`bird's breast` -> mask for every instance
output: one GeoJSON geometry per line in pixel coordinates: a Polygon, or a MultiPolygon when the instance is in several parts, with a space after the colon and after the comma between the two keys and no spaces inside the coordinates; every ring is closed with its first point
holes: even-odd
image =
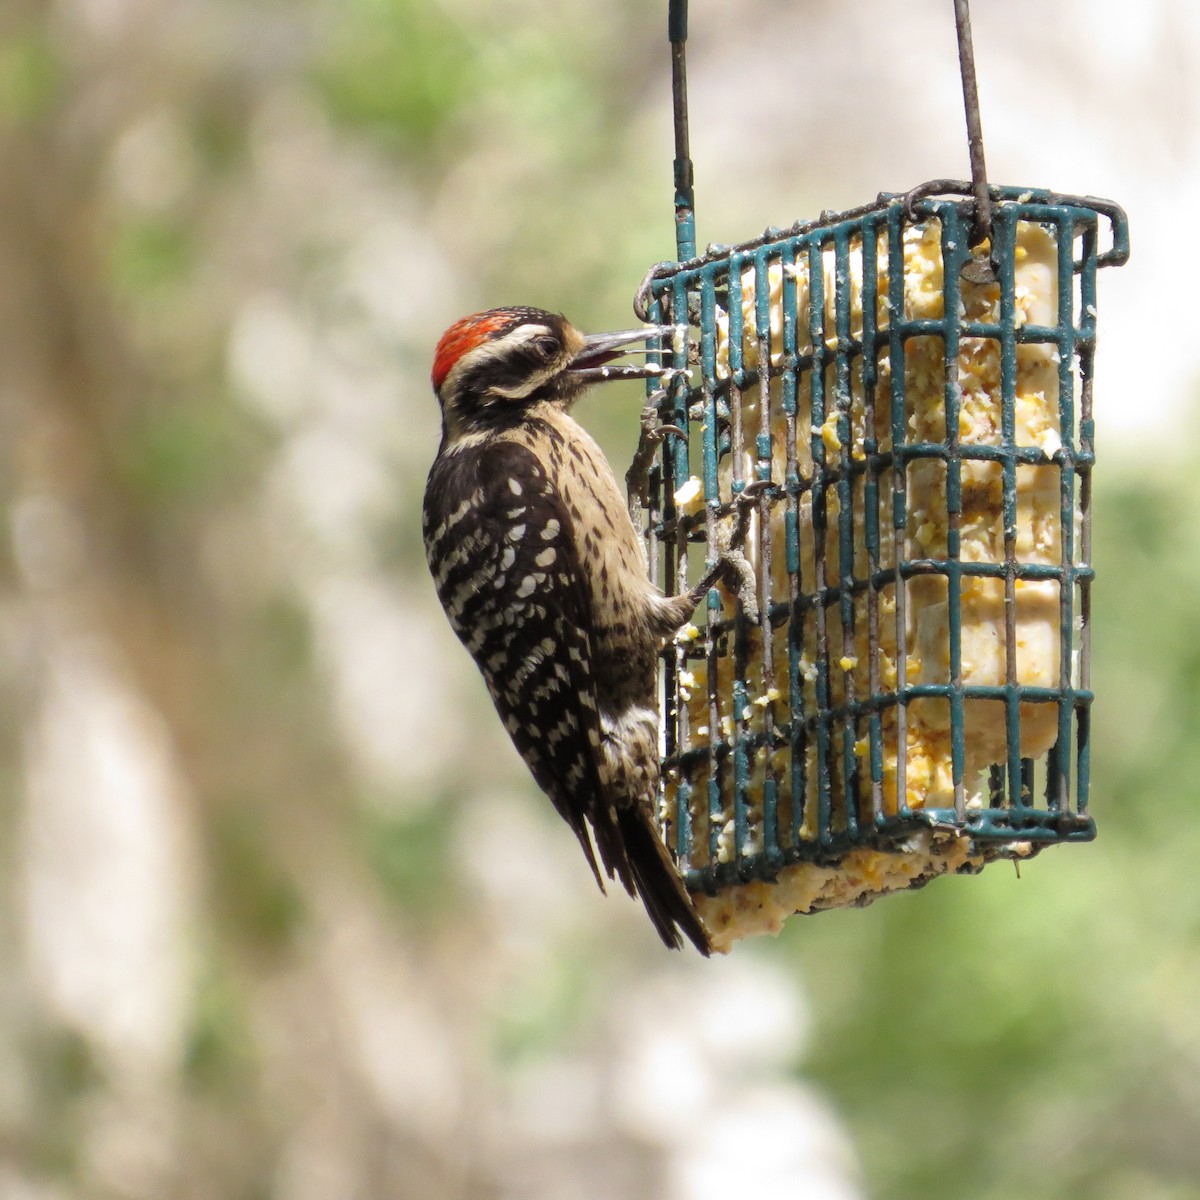
{"type": "Polygon", "coordinates": [[[546,456],[545,465],[571,519],[578,557],[593,609],[593,654],[596,661],[598,686],[610,695],[615,708],[631,699],[642,700],[653,694],[657,642],[650,630],[650,615],[658,593],[648,579],[644,546],[628,512],[626,500],[597,442],[567,414],[554,414],[558,419],[548,421],[549,433],[539,438],[539,445],[529,447],[546,456]]]}

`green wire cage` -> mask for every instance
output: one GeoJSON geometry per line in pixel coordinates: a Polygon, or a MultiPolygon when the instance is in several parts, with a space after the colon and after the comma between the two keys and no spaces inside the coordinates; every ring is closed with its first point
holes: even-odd
{"type": "Polygon", "coordinates": [[[1041,190],[987,187],[980,166],[973,182],[936,181],[906,195],[882,195],[870,205],[697,254],[684,80],[685,2],[674,0],[669,11],[675,87],[677,260],[651,269],[634,305],[644,319],[689,329],[659,351],[666,376],[648,384],[649,401],[663,427],[661,451],[641,490],[651,574],[668,591],[680,591],[716,560],[736,525],[755,575],[757,604],[745,605],[721,589],[663,656],[663,816],[667,837],[717,939],[775,927],[788,913],[855,903],[953,871],[974,871],[995,856],[1027,856],[1052,843],[1089,840],[1090,652],[1092,396],[1097,270],[1128,258],[1127,219],[1116,204],[1041,190]]]}

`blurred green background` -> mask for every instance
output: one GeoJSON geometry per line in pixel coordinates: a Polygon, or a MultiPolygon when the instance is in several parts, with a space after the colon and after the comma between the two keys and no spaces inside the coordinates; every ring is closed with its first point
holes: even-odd
{"type": "MultiPolygon", "coordinates": [[[[1130,210],[1134,260],[1100,279],[1093,799],[1100,841],[898,897],[869,909],[792,920],[779,940],[743,945],[718,963],[665,954],[635,904],[597,895],[571,838],[530,783],[434,599],[419,547],[419,500],[438,435],[427,370],[438,333],[460,314],[507,302],[561,309],[587,328],[623,327],[644,269],[673,252],[666,3],[496,0],[4,0],[0,22],[0,1189],[2,1200],[721,1199],[758,1194],[828,1200],[1180,1200],[1200,1196],[1200,924],[1195,807],[1200,785],[1200,516],[1193,362],[1166,333],[1194,305],[1180,206],[1200,174],[1200,20],[1184,0],[1143,4],[975,0],[976,46],[992,179],[1111,196],[1130,210]]],[[[690,68],[699,241],[730,240],[966,169],[950,1],[693,0],[690,68]]],[[[623,384],[581,410],[618,463],[631,451],[640,392],[623,384]]]]}

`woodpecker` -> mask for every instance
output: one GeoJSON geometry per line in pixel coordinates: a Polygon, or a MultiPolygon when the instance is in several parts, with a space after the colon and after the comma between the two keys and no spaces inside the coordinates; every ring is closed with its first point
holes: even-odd
{"type": "Polygon", "coordinates": [[[602,892],[600,865],[643,903],[665,945],[680,949],[682,933],[707,957],[710,942],[655,824],[659,776],[656,688],[658,651],[689,617],[716,577],[713,573],[689,593],[667,598],[647,578],[644,548],[612,471],[597,443],[569,413],[590,382],[652,372],[654,368],[609,367],[627,348],[672,331],[656,326],[586,337],[562,316],[534,308],[508,307],[470,315],[448,328],[436,347],[431,380],[442,411],[442,439],[426,485],[422,529],[429,567],[450,623],[479,666],[501,719],[536,781],[576,835],[602,892]]]}

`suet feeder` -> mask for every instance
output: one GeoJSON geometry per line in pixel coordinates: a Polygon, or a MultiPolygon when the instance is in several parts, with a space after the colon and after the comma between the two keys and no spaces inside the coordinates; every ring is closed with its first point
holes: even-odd
{"type": "Polygon", "coordinates": [[[1128,258],[1127,218],[1115,203],[986,183],[965,3],[955,0],[973,180],[943,181],[697,254],[685,83],[686,0],[671,0],[669,22],[674,87],[677,260],[650,270],[635,302],[644,319],[688,328],[659,352],[670,373],[648,384],[649,403],[663,427],[657,460],[638,487],[653,578],[668,591],[682,590],[718,557],[740,522],[755,580],[755,604],[714,587],[705,609],[663,654],[663,828],[717,943],[777,927],[789,913],[860,903],[948,872],[973,872],[995,857],[1026,857],[1053,843],[1089,840],[1090,656],[1092,401],[1098,270],[1128,258]]]}

